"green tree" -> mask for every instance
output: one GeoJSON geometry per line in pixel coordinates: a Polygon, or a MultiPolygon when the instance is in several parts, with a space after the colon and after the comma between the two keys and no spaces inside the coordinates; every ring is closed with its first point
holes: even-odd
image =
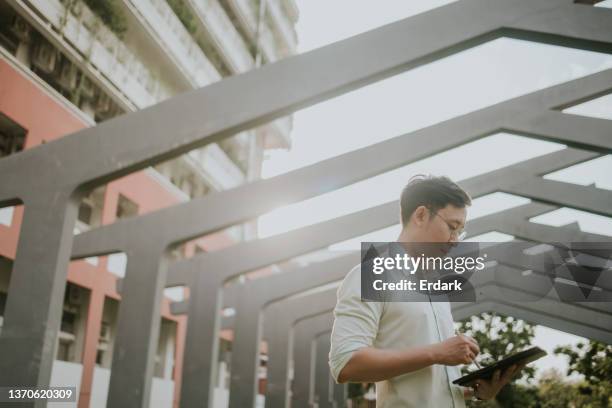
{"type": "Polygon", "coordinates": [[[575,407],[578,402],[582,408],[582,401],[577,401],[580,396],[577,391],[575,384],[564,381],[558,371],[553,369],[546,372],[541,378],[539,384],[539,396],[541,401],[540,408],[562,408],[575,407]]]}
{"type": "Polygon", "coordinates": [[[545,373],[540,380],[540,384],[539,395],[541,403],[537,408],[609,408],[611,403],[609,389],[607,396],[601,394],[601,386],[606,383],[601,381],[595,389],[586,380],[569,381],[563,377],[558,371],[553,369],[545,373]]]}
{"type": "MultiPolygon", "coordinates": [[[[458,331],[474,338],[479,345],[481,352],[478,359],[481,364],[488,365],[510,354],[526,349],[531,345],[534,334],[534,327],[520,319],[493,313],[484,313],[479,316],[473,316],[459,323],[458,331]]],[[[512,382],[501,389],[494,401],[478,403],[477,407],[526,407],[537,406],[537,389],[530,385],[522,385],[512,382]]],[[[527,382],[533,379],[535,371],[534,367],[526,366],[517,379],[521,379],[527,382]]],[[[462,368],[464,373],[470,371],[467,366],[462,368]]]]}
{"type": "Polygon", "coordinates": [[[591,339],[588,343],[581,342],[572,347],[567,345],[555,348],[554,352],[559,355],[564,355],[568,357],[569,363],[567,375],[575,373],[582,375],[585,381],[577,386],[580,395],[588,396],[588,407],[607,407],[612,406],[612,345],[608,345],[591,339]]]}

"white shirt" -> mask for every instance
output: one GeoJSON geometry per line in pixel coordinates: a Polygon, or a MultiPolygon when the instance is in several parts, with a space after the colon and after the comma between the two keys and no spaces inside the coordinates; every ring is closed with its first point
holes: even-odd
{"type": "MultiPolygon", "coordinates": [[[[362,302],[361,297],[361,268],[358,264],[345,278],[337,293],[337,302],[334,312],[335,319],[331,337],[331,347],[329,355],[329,363],[332,374],[337,383],[339,373],[349,360],[354,352],[364,347],[373,347],[381,349],[400,349],[437,343],[455,335],[454,323],[449,302],[362,302]]],[[[439,408],[465,408],[465,403],[462,387],[452,384],[453,380],[461,376],[460,366],[446,366],[437,364],[387,380],[376,382],[377,408],[422,408],[426,407],[439,408]]]]}

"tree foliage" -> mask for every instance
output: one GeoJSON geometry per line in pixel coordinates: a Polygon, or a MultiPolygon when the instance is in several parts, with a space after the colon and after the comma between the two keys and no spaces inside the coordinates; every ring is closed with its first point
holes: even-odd
{"type": "MultiPolygon", "coordinates": [[[[534,335],[534,327],[522,320],[509,316],[505,316],[493,313],[484,313],[479,316],[473,316],[459,323],[459,331],[474,338],[479,345],[481,353],[477,358],[481,365],[487,365],[499,360],[513,353],[521,351],[527,348],[531,345],[534,335]]],[[[537,391],[535,387],[517,384],[516,380],[521,379],[526,382],[534,378],[535,369],[528,365],[518,377],[501,389],[494,401],[484,401],[473,405],[483,408],[504,407],[528,407],[536,398],[537,391]]],[[[462,368],[464,374],[471,370],[466,366],[462,368]]],[[[473,404],[469,401],[468,406],[473,404]]]]}
{"type": "Polygon", "coordinates": [[[585,380],[577,386],[578,394],[587,402],[584,406],[596,408],[612,406],[612,345],[608,345],[591,339],[588,343],[581,342],[574,346],[560,346],[555,349],[556,354],[568,356],[569,362],[567,376],[575,373],[583,376],[585,380]]]}
{"type": "MultiPolygon", "coordinates": [[[[474,338],[480,346],[481,353],[477,358],[481,365],[487,365],[499,360],[509,355],[523,350],[530,347],[534,336],[534,327],[522,320],[509,316],[505,316],[492,313],[484,313],[479,316],[474,316],[459,323],[459,332],[463,333],[474,338]]],[[[526,380],[532,379],[535,371],[533,367],[528,366],[522,372],[521,378],[526,380]]],[[[469,367],[463,367],[464,372],[467,373],[469,367]]]]}
{"type": "MultiPolygon", "coordinates": [[[[468,406],[487,408],[612,408],[612,346],[590,340],[588,344],[580,343],[575,346],[560,346],[555,349],[555,353],[565,355],[569,358],[568,376],[574,373],[582,375],[585,380],[570,380],[554,369],[543,374],[536,384],[534,380],[534,368],[529,366],[525,368],[519,382],[514,381],[503,388],[494,400],[475,403],[467,402],[468,406]]],[[[479,344],[482,355],[479,359],[482,363],[488,364],[512,353],[529,347],[534,336],[534,327],[521,320],[495,314],[485,313],[479,316],[474,316],[459,323],[459,331],[475,338],[479,344]]],[[[464,372],[469,371],[464,367],[464,372]]]]}

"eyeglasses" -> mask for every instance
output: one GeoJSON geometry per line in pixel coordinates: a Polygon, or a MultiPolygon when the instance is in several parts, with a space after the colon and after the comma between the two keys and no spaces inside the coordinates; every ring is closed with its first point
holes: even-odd
{"type": "Polygon", "coordinates": [[[453,236],[455,237],[457,241],[461,241],[466,237],[467,233],[464,229],[465,228],[457,228],[452,225],[451,224],[448,220],[440,215],[436,212],[432,213],[440,218],[446,223],[452,238],[453,236]]]}

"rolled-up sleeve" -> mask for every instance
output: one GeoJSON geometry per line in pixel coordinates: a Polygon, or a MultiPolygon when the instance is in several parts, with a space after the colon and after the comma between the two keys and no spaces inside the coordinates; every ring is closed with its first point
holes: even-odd
{"type": "Polygon", "coordinates": [[[365,302],[361,300],[361,285],[360,266],[358,265],[349,272],[340,286],[337,293],[337,301],[334,311],[334,323],[331,336],[331,346],[329,356],[329,365],[333,377],[337,384],[339,374],[355,352],[362,348],[372,346],[377,335],[380,318],[382,313],[383,303],[377,302],[365,302]]]}

